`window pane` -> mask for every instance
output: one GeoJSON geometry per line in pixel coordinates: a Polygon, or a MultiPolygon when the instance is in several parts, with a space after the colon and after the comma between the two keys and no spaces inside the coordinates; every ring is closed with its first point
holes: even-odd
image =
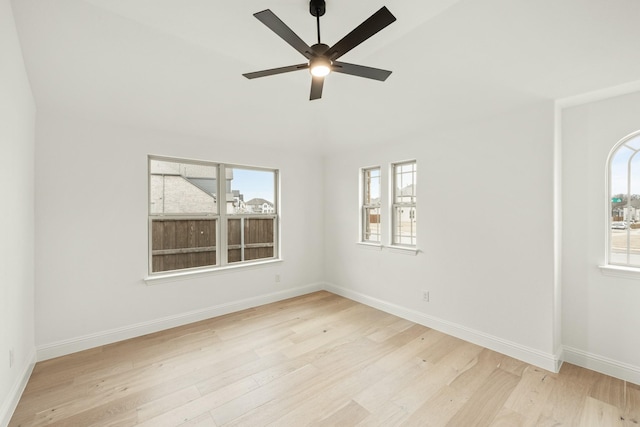
{"type": "Polygon", "coordinates": [[[229,263],[238,262],[242,261],[242,218],[237,218],[233,219],[229,219],[227,229],[228,261],[229,263]]]}
{"type": "Polygon", "coordinates": [[[393,212],[394,216],[394,232],[393,240],[395,244],[406,245],[416,245],[416,210],[412,207],[395,207],[393,212]]]}
{"type": "Polygon", "coordinates": [[[612,156],[610,167],[611,175],[610,221],[610,263],[619,264],[628,264],[628,242],[627,223],[625,219],[626,208],[628,203],[628,165],[633,151],[624,145],[612,156]]]}
{"type": "Polygon", "coordinates": [[[274,218],[245,218],[244,225],[244,260],[250,260],[266,258],[270,258],[274,256],[274,218]]]}
{"type": "Polygon", "coordinates": [[[363,239],[364,241],[379,242],[381,241],[380,207],[371,208],[364,208],[364,234],[363,239]]]}
{"type": "Polygon", "coordinates": [[[611,159],[610,169],[611,183],[611,195],[620,195],[627,194],[628,190],[628,163],[634,152],[625,146],[621,146],[611,159]]]}
{"type": "Polygon", "coordinates": [[[273,214],[276,212],[275,197],[275,172],[271,171],[236,168],[226,168],[227,213],[232,214],[273,214]]]}
{"type": "Polygon", "coordinates": [[[216,265],[216,219],[204,219],[178,220],[163,218],[152,220],[152,272],[157,272],[216,265]]]}
{"type": "Polygon", "coordinates": [[[228,245],[228,262],[231,263],[266,258],[271,258],[275,256],[275,249],[274,218],[242,217],[240,218],[232,218],[228,220],[228,237],[227,241],[228,245]]]}
{"type": "Polygon", "coordinates": [[[364,184],[364,205],[380,205],[380,171],[379,167],[374,169],[369,169],[364,171],[364,178],[363,176],[364,184]]]}
{"type": "Polygon", "coordinates": [[[416,195],[416,163],[410,163],[408,164],[404,164],[396,165],[395,170],[395,203],[415,203],[416,195]]]}
{"type": "Polygon", "coordinates": [[[190,214],[217,213],[216,194],[216,166],[174,162],[150,159],[150,214],[190,214]]]}
{"type": "Polygon", "coordinates": [[[640,208],[640,204],[638,200],[640,193],[640,154],[636,154],[629,160],[629,189],[628,194],[630,195],[629,206],[632,208],[627,219],[636,221],[640,219],[637,215],[636,208],[640,208]]]}
{"type": "Polygon", "coordinates": [[[640,150],[640,136],[637,136],[625,142],[625,146],[626,145],[630,147],[634,150],[640,150]]]}

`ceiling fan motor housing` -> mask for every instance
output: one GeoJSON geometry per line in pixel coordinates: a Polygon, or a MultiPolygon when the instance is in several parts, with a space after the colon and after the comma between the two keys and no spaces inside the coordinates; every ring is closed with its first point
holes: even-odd
{"type": "Polygon", "coordinates": [[[325,14],[326,8],[325,0],[311,0],[310,3],[310,12],[312,16],[317,17],[322,16],[325,14]]]}
{"type": "Polygon", "coordinates": [[[329,49],[329,46],[323,43],[318,43],[311,46],[310,46],[314,53],[318,56],[323,56],[325,52],[329,49]]]}

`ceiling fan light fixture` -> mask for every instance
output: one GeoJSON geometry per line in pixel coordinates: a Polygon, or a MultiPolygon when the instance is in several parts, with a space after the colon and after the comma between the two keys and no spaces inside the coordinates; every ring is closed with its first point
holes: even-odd
{"type": "Polygon", "coordinates": [[[332,62],[328,59],[324,57],[315,57],[310,60],[309,65],[310,72],[313,76],[318,77],[323,77],[329,74],[331,70],[332,62]]]}

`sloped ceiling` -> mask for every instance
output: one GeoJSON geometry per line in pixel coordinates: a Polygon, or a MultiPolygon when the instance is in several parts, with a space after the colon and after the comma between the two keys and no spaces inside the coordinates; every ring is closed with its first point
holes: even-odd
{"type": "Polygon", "coordinates": [[[252,80],[244,79],[242,73],[304,62],[303,57],[251,15],[269,8],[309,44],[316,42],[315,19],[308,13],[308,1],[260,0],[229,1],[201,0],[15,0],[11,1],[38,110],[52,110],[109,122],[206,136],[217,141],[270,145],[282,148],[319,152],[390,142],[415,135],[418,129],[452,126],[465,121],[482,119],[538,100],[562,98],[640,80],[640,3],[636,0],[342,0],[327,0],[327,12],[321,19],[322,41],[330,46],[382,6],[386,5],[398,20],[340,59],[350,62],[394,71],[385,83],[339,74],[327,76],[322,99],[309,102],[310,75],[303,71],[252,80]]]}

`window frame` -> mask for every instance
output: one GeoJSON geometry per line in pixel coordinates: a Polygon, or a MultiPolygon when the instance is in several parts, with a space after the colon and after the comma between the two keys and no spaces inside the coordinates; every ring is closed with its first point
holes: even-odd
{"type": "Polygon", "coordinates": [[[147,155],[147,206],[148,228],[148,279],[160,278],[170,276],[178,276],[260,264],[267,262],[280,261],[280,255],[280,170],[275,168],[254,166],[156,155],[147,155]],[[151,164],[152,160],[216,167],[216,212],[190,213],[151,213],[151,164]],[[186,219],[193,220],[216,220],[215,228],[216,236],[215,242],[216,264],[210,265],[153,272],[153,219],[166,218],[174,220],[186,219]],[[274,213],[239,213],[227,212],[226,172],[228,168],[261,171],[273,173],[273,188],[274,194],[273,207],[274,213]],[[244,260],[244,253],[247,246],[243,239],[244,235],[244,221],[251,218],[272,219],[273,225],[273,256],[253,259],[244,260]],[[228,223],[229,219],[241,219],[241,260],[229,262],[229,246],[233,246],[228,243],[228,223]]]}
{"type": "Polygon", "coordinates": [[[390,238],[391,246],[400,248],[417,249],[417,194],[415,193],[417,186],[417,160],[409,160],[391,163],[390,168],[391,201],[390,205],[391,227],[390,238]],[[412,196],[413,202],[397,202],[397,192],[398,186],[396,185],[398,177],[397,168],[406,165],[413,165],[413,177],[414,193],[412,196]],[[409,208],[414,213],[409,217],[416,226],[412,225],[412,230],[411,239],[413,243],[408,244],[396,241],[398,236],[396,233],[397,223],[396,208],[409,208]]]}
{"type": "MultiPolygon", "coordinates": [[[[605,212],[605,264],[600,268],[612,270],[613,275],[624,274],[624,270],[631,272],[638,277],[640,274],[640,265],[634,265],[630,262],[631,254],[631,226],[630,221],[626,229],[627,247],[625,252],[626,262],[612,262],[613,241],[612,227],[614,222],[612,216],[612,202],[614,195],[621,193],[619,191],[614,194],[613,187],[613,169],[612,164],[618,152],[624,147],[634,152],[626,162],[626,191],[624,195],[627,199],[626,203],[622,208],[630,212],[632,196],[631,192],[632,188],[631,181],[632,162],[637,155],[640,154],[640,144],[637,149],[627,144],[630,141],[640,139],[640,130],[624,137],[615,144],[608,155],[606,166],[606,189],[605,212]]],[[[623,222],[625,222],[625,215],[629,214],[623,214],[623,222]]],[[[639,173],[640,168],[637,168],[639,173]]]]}
{"type": "Polygon", "coordinates": [[[365,244],[378,245],[382,245],[382,208],[381,204],[382,198],[382,168],[379,166],[370,166],[372,167],[361,168],[360,173],[361,188],[360,209],[360,242],[365,244]],[[366,203],[371,200],[369,188],[367,184],[371,179],[370,175],[372,171],[378,171],[378,187],[380,194],[378,198],[378,203],[366,203]],[[372,235],[371,231],[367,232],[367,225],[370,229],[370,214],[369,217],[366,213],[377,208],[378,216],[378,226],[379,232],[375,235],[379,236],[377,240],[368,239],[366,235],[372,235]]]}

